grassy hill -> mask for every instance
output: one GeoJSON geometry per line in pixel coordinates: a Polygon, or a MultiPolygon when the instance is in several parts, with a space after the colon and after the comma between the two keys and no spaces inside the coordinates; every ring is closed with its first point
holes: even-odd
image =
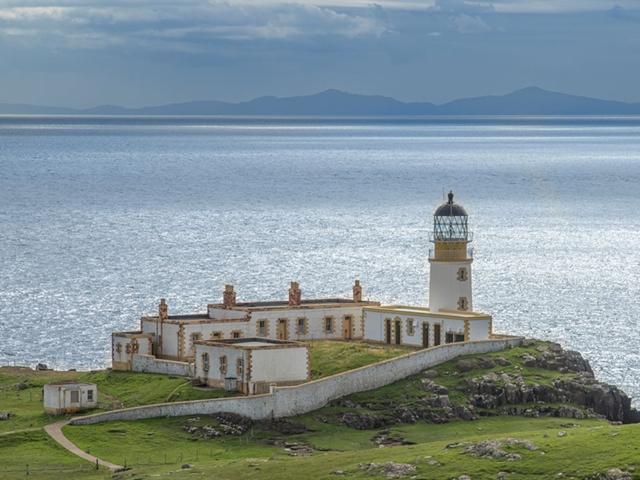
{"type": "MultiPolygon", "coordinates": [[[[622,415],[624,400],[617,389],[591,382],[588,364],[578,357],[558,350],[554,345],[534,341],[526,346],[492,354],[472,356],[450,362],[379,389],[348,396],[309,414],[284,420],[255,422],[230,415],[167,418],[65,427],[66,436],[83,449],[108,461],[126,465],[132,469],[114,476],[121,479],[182,478],[251,478],[286,479],[307,477],[317,479],[372,478],[456,479],[467,475],[473,479],[596,478],[640,478],[640,426],[607,421],[600,415],[622,415]],[[535,402],[513,403],[509,401],[536,398],[535,402]],[[603,391],[603,397],[591,393],[603,391]],[[544,402],[542,397],[558,401],[544,402]],[[580,385],[580,395],[573,392],[580,385]]],[[[30,478],[57,478],[37,469],[49,464],[59,469],[73,469],[73,478],[112,478],[108,472],[91,470],[91,466],[59,449],[38,430],[0,436],[0,478],[25,478],[24,465],[32,461],[30,478]]],[[[355,364],[385,355],[349,349],[348,345],[337,343],[315,349],[319,375],[332,373],[332,365],[349,366],[351,355],[355,364]]],[[[118,391],[125,398],[147,398],[143,384],[124,382],[118,391]]]]}

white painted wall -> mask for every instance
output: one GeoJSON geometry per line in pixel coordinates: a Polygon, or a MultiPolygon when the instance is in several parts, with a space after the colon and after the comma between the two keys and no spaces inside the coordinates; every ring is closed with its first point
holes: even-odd
{"type": "Polygon", "coordinates": [[[225,346],[196,344],[195,369],[195,376],[201,382],[212,386],[219,385],[223,385],[225,377],[237,377],[237,363],[238,359],[243,359],[244,363],[244,372],[242,378],[238,378],[238,382],[247,382],[248,358],[248,351],[241,349],[225,346]],[[223,374],[220,370],[220,356],[226,356],[227,362],[227,372],[223,374]],[[209,368],[208,372],[204,372],[202,356],[203,353],[208,353],[209,357],[209,368]]]}
{"type": "Polygon", "coordinates": [[[293,348],[271,349],[258,349],[252,351],[252,361],[251,382],[291,382],[306,381],[308,378],[308,368],[307,347],[297,347],[293,348]]]}
{"type": "Polygon", "coordinates": [[[406,355],[322,379],[290,387],[275,387],[270,394],[250,396],[159,404],[118,410],[71,419],[71,424],[89,424],[119,420],[137,420],[147,418],[171,416],[202,415],[224,412],[234,413],[256,419],[278,418],[302,414],[321,408],[330,401],[354,393],[370,390],[384,386],[461,355],[484,353],[520,345],[523,337],[504,337],[498,339],[443,345],[410,353],[406,355]]]}
{"type": "Polygon", "coordinates": [[[436,312],[442,309],[449,310],[458,310],[458,301],[460,297],[466,297],[468,301],[468,306],[467,311],[473,311],[472,286],[472,271],[471,267],[472,260],[460,261],[436,261],[430,260],[429,299],[429,307],[432,311],[436,312]],[[467,280],[463,281],[458,280],[457,276],[459,268],[466,268],[468,272],[467,280]]]}
{"type": "Polygon", "coordinates": [[[191,377],[193,373],[193,364],[191,363],[168,360],[158,359],[154,356],[150,355],[134,355],[132,362],[132,370],[136,372],[154,373],[167,375],[191,377]]]}
{"type": "Polygon", "coordinates": [[[44,386],[43,400],[44,404],[44,408],[47,413],[51,413],[58,414],[68,412],[72,412],[97,407],[98,401],[98,392],[95,384],[68,384],[60,385],[50,384],[44,386]],[[78,391],[78,402],[72,402],[72,391],[78,391]],[[93,390],[93,399],[89,401],[89,391],[93,390]]]}

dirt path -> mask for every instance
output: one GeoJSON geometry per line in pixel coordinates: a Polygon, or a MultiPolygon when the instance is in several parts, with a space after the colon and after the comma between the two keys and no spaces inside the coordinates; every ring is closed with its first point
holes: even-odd
{"type": "Polygon", "coordinates": [[[97,462],[100,465],[114,471],[122,470],[124,467],[100,459],[82,450],[65,437],[62,431],[63,427],[68,424],[68,421],[61,421],[44,426],[44,429],[49,436],[55,441],[70,452],[94,464],[97,462]]]}

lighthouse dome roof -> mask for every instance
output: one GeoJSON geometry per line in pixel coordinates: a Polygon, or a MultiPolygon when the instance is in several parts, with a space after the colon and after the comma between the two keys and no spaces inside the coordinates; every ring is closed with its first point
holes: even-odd
{"type": "Polygon", "coordinates": [[[456,203],[453,200],[454,195],[451,190],[448,195],[448,201],[437,207],[434,213],[434,216],[444,216],[442,217],[451,216],[468,216],[468,214],[463,206],[456,203]]]}

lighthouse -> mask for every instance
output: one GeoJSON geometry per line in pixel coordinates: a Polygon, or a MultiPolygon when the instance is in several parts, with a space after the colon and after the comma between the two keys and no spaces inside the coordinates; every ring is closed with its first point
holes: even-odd
{"type": "Polygon", "coordinates": [[[430,274],[429,299],[429,309],[433,312],[446,311],[473,312],[471,265],[473,261],[473,256],[469,244],[472,240],[472,235],[468,227],[468,214],[463,206],[454,202],[454,195],[451,190],[448,195],[448,200],[435,210],[433,218],[433,230],[430,236],[433,247],[429,252],[430,274]]]}

